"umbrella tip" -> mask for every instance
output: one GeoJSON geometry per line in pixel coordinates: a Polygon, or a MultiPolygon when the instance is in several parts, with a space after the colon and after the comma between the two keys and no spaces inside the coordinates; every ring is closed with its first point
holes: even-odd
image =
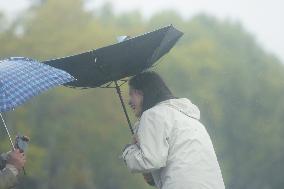
{"type": "Polygon", "coordinates": [[[130,36],[118,36],[117,39],[118,42],[122,42],[131,38],[130,36]]]}

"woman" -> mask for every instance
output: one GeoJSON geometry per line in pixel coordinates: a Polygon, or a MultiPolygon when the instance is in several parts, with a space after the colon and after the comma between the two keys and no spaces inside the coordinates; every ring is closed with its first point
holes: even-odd
{"type": "Polygon", "coordinates": [[[122,156],[128,168],[133,172],[139,172],[144,173],[144,177],[150,182],[151,178],[147,173],[151,173],[156,187],[160,189],[225,189],[221,172],[211,140],[205,128],[199,121],[200,117],[199,109],[186,98],[175,98],[160,76],[154,72],[145,72],[132,77],[129,82],[129,94],[130,98],[129,103],[139,121],[135,125],[135,133],[133,143],[125,148],[122,156]]]}

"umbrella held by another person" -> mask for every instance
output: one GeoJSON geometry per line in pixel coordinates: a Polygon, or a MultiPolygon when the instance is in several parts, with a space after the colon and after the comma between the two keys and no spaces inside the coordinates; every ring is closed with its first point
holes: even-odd
{"type": "Polygon", "coordinates": [[[0,158],[0,189],[4,189],[14,187],[17,181],[17,176],[19,172],[24,166],[26,159],[24,152],[27,146],[29,138],[25,136],[20,136],[16,137],[15,145],[13,142],[8,128],[3,117],[2,113],[13,110],[35,96],[40,94],[42,92],[54,87],[76,79],[66,72],[41,63],[32,59],[21,57],[13,57],[11,58],[0,61],[0,115],[2,123],[8,135],[12,150],[6,154],[2,154],[0,158]]]}
{"type": "Polygon", "coordinates": [[[132,172],[143,173],[146,181],[160,189],[223,189],[225,188],[219,164],[210,138],[204,126],[200,121],[200,113],[198,107],[186,98],[176,98],[172,93],[158,74],[154,72],[145,72],[132,77],[129,81],[129,95],[130,97],[129,104],[133,110],[138,120],[134,126],[135,133],[132,144],[126,146],[123,152],[122,157],[128,168],[132,172]]]}

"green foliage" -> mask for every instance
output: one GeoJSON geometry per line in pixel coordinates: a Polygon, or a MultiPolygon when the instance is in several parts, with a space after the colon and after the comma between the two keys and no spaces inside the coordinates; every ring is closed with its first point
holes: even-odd
{"type": "MultiPolygon", "coordinates": [[[[144,32],[172,23],[185,33],[179,42],[171,52],[160,60],[160,64],[154,69],[160,73],[177,96],[189,98],[200,107],[203,122],[211,135],[219,160],[227,187],[233,189],[259,189],[282,188],[284,146],[282,142],[283,135],[284,89],[284,67],[276,58],[262,50],[251,35],[238,23],[217,20],[209,15],[198,15],[189,20],[183,20],[174,10],[158,13],[148,20],[143,20],[139,12],[132,12],[114,16],[111,5],[107,4],[99,10],[87,12],[83,8],[83,0],[48,0],[34,6],[6,30],[2,30],[4,21],[0,15],[0,57],[19,56],[31,57],[41,60],[66,56],[105,46],[116,42],[116,36],[125,35],[135,36],[144,32]]],[[[7,124],[15,131],[31,136],[31,143],[28,153],[27,176],[23,177],[19,188],[40,189],[65,188],[98,188],[102,189],[149,188],[144,182],[141,175],[132,175],[125,167],[119,156],[124,145],[129,142],[130,136],[119,100],[114,90],[106,89],[75,90],[62,87],[43,94],[12,112],[6,113],[7,124]]],[[[0,148],[2,152],[8,150],[7,138],[2,127],[0,148]]],[[[121,89],[127,102],[127,85],[121,89]]]]}

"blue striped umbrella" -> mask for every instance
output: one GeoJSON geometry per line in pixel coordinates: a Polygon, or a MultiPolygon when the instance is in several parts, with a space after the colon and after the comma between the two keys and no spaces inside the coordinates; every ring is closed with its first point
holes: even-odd
{"type": "MultiPolygon", "coordinates": [[[[12,110],[18,106],[21,105],[33,97],[40,94],[40,93],[56,86],[61,85],[65,83],[70,82],[75,80],[73,76],[62,70],[40,63],[36,60],[20,57],[14,57],[7,59],[0,61],[0,112],[4,112],[12,110]]],[[[2,114],[0,113],[3,123],[9,136],[10,141],[13,148],[15,148],[12,141],[8,130],[3,118],[2,114]]]]}
{"type": "Polygon", "coordinates": [[[62,70],[43,64],[31,59],[25,58],[19,57],[21,58],[11,58],[0,61],[0,112],[3,112],[11,110],[20,105],[24,103],[31,98],[51,88],[74,80],[74,77],[62,70]]]}

